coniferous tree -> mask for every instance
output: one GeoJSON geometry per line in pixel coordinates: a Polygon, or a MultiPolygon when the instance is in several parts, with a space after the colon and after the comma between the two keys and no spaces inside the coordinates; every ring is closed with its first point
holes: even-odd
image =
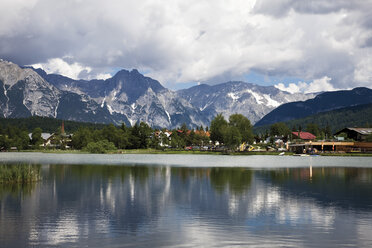
{"type": "Polygon", "coordinates": [[[129,138],[130,148],[134,149],[138,149],[139,148],[141,143],[140,134],[140,129],[138,123],[136,123],[131,129],[129,138]]]}
{"type": "Polygon", "coordinates": [[[327,124],[325,128],[325,135],[326,139],[331,139],[333,135],[332,134],[331,127],[327,124]]]}
{"type": "Polygon", "coordinates": [[[309,132],[318,137],[319,135],[320,137],[320,131],[318,125],[314,123],[308,123],[306,129],[307,132],[309,132]]]}
{"type": "Polygon", "coordinates": [[[153,131],[150,126],[146,123],[145,122],[141,122],[139,126],[140,144],[139,148],[145,149],[149,147],[151,139],[152,131],[153,131]]]}
{"type": "Polygon", "coordinates": [[[285,123],[281,122],[273,124],[270,127],[270,135],[273,136],[288,136],[290,133],[290,131],[288,127],[285,123]]]}

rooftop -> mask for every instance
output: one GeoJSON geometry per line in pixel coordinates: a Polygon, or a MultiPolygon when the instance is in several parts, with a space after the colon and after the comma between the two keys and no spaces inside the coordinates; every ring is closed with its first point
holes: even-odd
{"type": "Polygon", "coordinates": [[[368,135],[372,134],[372,128],[347,128],[347,129],[355,131],[363,135],[368,135]]]}
{"type": "Polygon", "coordinates": [[[292,134],[300,138],[300,139],[307,140],[311,140],[316,138],[316,136],[308,132],[306,132],[300,131],[302,132],[292,132],[292,134]]]}

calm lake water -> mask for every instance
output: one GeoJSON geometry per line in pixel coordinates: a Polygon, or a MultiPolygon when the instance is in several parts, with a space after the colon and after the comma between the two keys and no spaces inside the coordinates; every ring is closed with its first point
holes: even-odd
{"type": "Polygon", "coordinates": [[[372,158],[265,156],[157,155],[105,155],[14,153],[0,153],[0,164],[27,163],[40,169],[42,180],[28,185],[0,184],[0,247],[225,247],[236,246],[271,247],[372,247],[372,158]]]}

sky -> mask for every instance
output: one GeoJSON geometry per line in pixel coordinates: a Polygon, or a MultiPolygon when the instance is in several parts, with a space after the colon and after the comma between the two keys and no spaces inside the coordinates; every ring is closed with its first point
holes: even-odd
{"type": "Polygon", "coordinates": [[[57,73],[76,79],[108,78],[121,69],[135,69],[159,81],[166,87],[173,89],[184,88],[201,83],[215,84],[233,80],[240,80],[265,85],[274,85],[279,88],[291,92],[311,92],[352,88],[362,86],[372,88],[372,0],[194,0],[136,0],[0,0],[0,58],[22,65],[33,65],[44,69],[49,73],[57,73]]]}

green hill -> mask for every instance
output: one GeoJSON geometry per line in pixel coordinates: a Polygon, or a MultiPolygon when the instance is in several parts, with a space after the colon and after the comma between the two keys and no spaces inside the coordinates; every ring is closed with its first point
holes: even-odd
{"type": "MultiPolygon", "coordinates": [[[[333,133],[345,127],[366,127],[372,125],[372,104],[365,104],[351,107],[348,107],[330,111],[320,113],[303,118],[288,121],[284,122],[289,128],[301,126],[302,128],[306,128],[307,124],[312,123],[317,124],[321,129],[329,125],[333,133]]],[[[257,134],[261,133],[265,133],[266,130],[270,130],[270,125],[263,125],[265,126],[254,127],[253,131],[257,134]]]]}
{"type": "Polygon", "coordinates": [[[372,103],[372,89],[367,88],[363,87],[359,87],[351,90],[345,90],[325,92],[318,95],[315,98],[304,101],[286,103],[281,105],[266,115],[259,121],[254,126],[261,126],[273,124],[277,122],[284,122],[298,119],[321,113],[338,109],[350,107],[359,105],[370,104],[372,103]]]}

